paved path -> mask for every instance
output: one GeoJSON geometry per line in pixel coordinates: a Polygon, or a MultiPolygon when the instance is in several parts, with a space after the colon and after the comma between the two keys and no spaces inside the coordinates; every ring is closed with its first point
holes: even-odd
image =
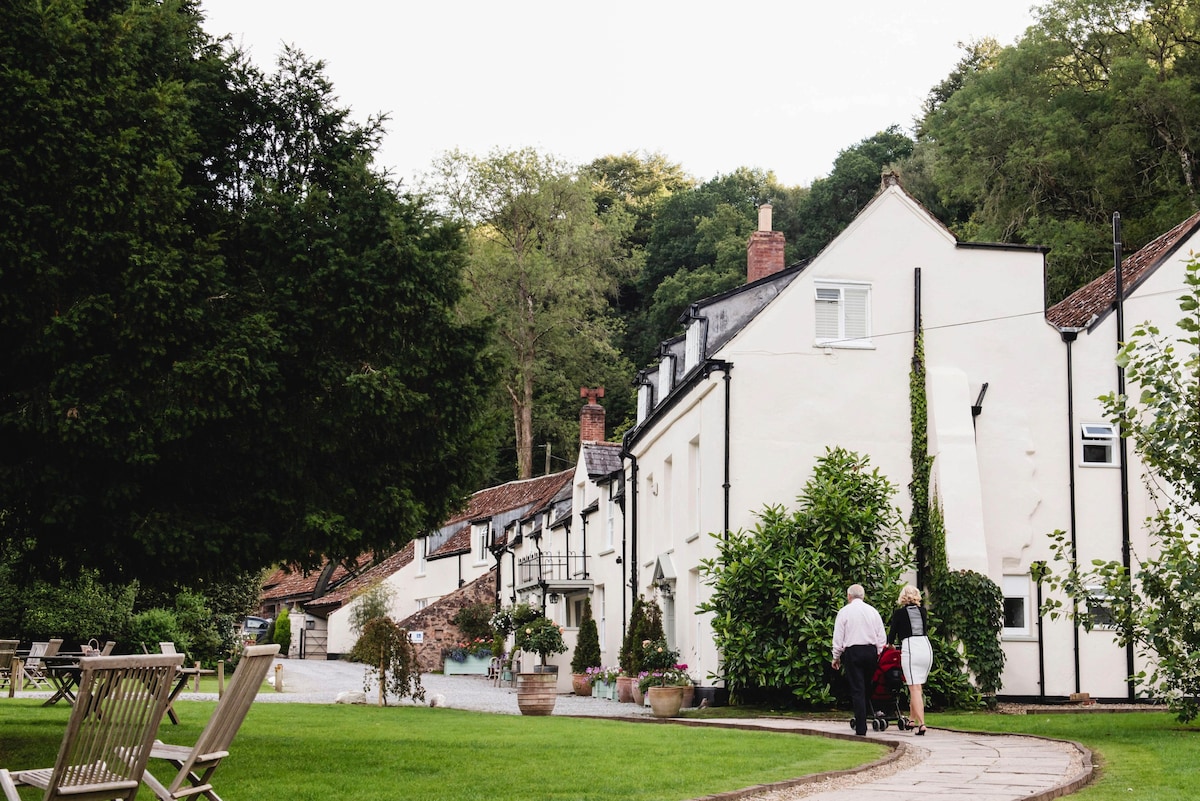
{"type": "MultiPolygon", "coordinates": [[[[930,728],[923,738],[890,726],[884,733],[868,731],[867,739],[895,745],[896,751],[875,765],[831,775],[810,777],[718,795],[712,799],[753,799],[757,801],[845,801],[880,798],[920,801],[1000,801],[1056,798],[1078,789],[1092,777],[1091,753],[1076,744],[1024,736],[966,733],[930,728]]],[[[268,677],[283,676],[284,693],[259,693],[259,702],[333,703],[340,692],[363,690],[363,666],[341,661],[275,660],[279,670],[268,677]]],[[[505,714],[519,714],[515,688],[495,686],[484,677],[422,674],[427,703],[435,698],[446,707],[505,714]]],[[[681,718],[684,724],[779,730],[856,740],[845,717],[826,721],[785,718],[709,719],[681,718]]],[[[595,698],[560,694],[553,714],[638,719],[649,718],[649,709],[595,698]]],[[[182,694],[181,699],[215,699],[215,694],[182,694]]],[[[47,693],[20,693],[31,696],[47,693]]]]}
{"type": "MultiPolygon", "coordinates": [[[[763,801],[803,797],[811,801],[861,801],[865,798],[882,798],[918,801],[922,799],[968,799],[986,801],[1056,798],[1079,789],[1092,777],[1091,753],[1077,744],[1034,737],[958,732],[930,728],[922,738],[890,727],[885,733],[869,732],[866,739],[897,744],[900,750],[896,756],[905,766],[898,770],[865,771],[865,782],[846,775],[826,782],[828,789],[803,786],[813,781],[805,778],[804,784],[784,782],[752,797],[763,801]],[[868,777],[872,772],[889,774],[880,778],[868,777]]],[[[846,720],[825,721],[778,719],[726,719],[710,721],[690,720],[694,724],[736,725],[740,727],[796,731],[855,740],[846,720]]]]}

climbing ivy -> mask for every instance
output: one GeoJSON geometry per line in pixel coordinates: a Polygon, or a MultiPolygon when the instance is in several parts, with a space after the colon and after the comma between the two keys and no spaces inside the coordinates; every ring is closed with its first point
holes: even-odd
{"type": "Polygon", "coordinates": [[[928,452],[928,422],[923,331],[915,336],[910,383],[910,399],[912,479],[909,486],[912,505],[910,524],[918,567],[918,581],[925,591],[935,658],[927,689],[933,703],[962,707],[978,705],[981,693],[991,696],[1000,688],[1004,659],[999,637],[1003,621],[1003,595],[999,587],[987,577],[973,571],[951,571],[948,566],[944,518],[931,490],[932,461],[928,452]],[[974,687],[969,681],[963,664],[975,677],[974,687]]]}

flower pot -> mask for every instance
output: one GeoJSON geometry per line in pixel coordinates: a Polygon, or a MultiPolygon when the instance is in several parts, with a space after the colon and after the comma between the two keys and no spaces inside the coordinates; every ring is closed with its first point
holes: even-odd
{"type": "Polygon", "coordinates": [[[682,687],[683,688],[681,708],[690,708],[694,706],[695,702],[695,685],[690,684],[682,687]]]}
{"type": "Polygon", "coordinates": [[[617,679],[617,701],[624,703],[629,703],[633,701],[632,689],[636,682],[635,678],[628,676],[619,676],[617,679]]]}
{"type": "Polygon", "coordinates": [[[632,702],[640,706],[643,705],[644,698],[644,694],[637,681],[635,680],[632,685],[632,702]]]}
{"type": "Polygon", "coordinates": [[[555,705],[557,677],[556,673],[522,673],[518,675],[517,692],[518,707],[522,715],[545,716],[551,714],[555,705]]]}
{"type": "Polygon", "coordinates": [[[461,663],[448,657],[443,660],[443,675],[487,675],[491,664],[491,657],[468,655],[461,663]]]}
{"type": "Polygon", "coordinates": [[[684,688],[677,686],[652,686],[647,690],[653,717],[673,717],[678,715],[681,707],[683,692],[684,688]]]}
{"type": "Polygon", "coordinates": [[[587,674],[572,674],[572,686],[575,694],[581,696],[588,696],[592,694],[592,688],[590,678],[587,674]]]}

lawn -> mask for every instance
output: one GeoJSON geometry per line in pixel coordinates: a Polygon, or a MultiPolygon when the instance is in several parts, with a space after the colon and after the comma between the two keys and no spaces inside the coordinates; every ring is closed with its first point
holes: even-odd
{"type": "Polygon", "coordinates": [[[1153,799],[1157,801],[1189,801],[1197,797],[1197,768],[1200,763],[1200,728],[1178,724],[1170,714],[1157,712],[1088,713],[1005,715],[982,713],[932,713],[926,716],[929,725],[965,730],[1025,733],[1079,742],[1091,749],[1099,769],[1099,778],[1071,798],[1081,801],[1110,801],[1114,799],[1153,799]]]}
{"type": "MultiPolygon", "coordinates": [[[[233,754],[216,773],[214,785],[225,801],[259,801],[267,798],[450,801],[609,801],[676,801],[870,762],[887,752],[878,745],[774,732],[755,732],[609,720],[497,715],[424,707],[389,707],[260,703],[253,707],[232,749],[233,754]]],[[[48,767],[53,763],[70,709],[62,705],[44,709],[36,699],[4,699],[0,706],[0,766],[10,769],[48,767]]],[[[191,744],[214,707],[214,702],[177,702],[181,725],[163,724],[158,735],[168,743],[191,744]]],[[[149,769],[166,782],[174,774],[165,763],[152,763],[149,769]]],[[[153,799],[144,787],[138,801],[153,799]]],[[[22,798],[39,797],[27,787],[22,798]]]]}

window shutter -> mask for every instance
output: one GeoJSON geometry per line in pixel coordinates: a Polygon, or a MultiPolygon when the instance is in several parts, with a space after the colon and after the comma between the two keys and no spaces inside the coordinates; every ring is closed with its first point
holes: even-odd
{"type": "Polygon", "coordinates": [[[815,319],[816,325],[816,339],[821,340],[838,340],[841,336],[839,314],[839,303],[841,292],[838,288],[816,287],[815,319]]]}

